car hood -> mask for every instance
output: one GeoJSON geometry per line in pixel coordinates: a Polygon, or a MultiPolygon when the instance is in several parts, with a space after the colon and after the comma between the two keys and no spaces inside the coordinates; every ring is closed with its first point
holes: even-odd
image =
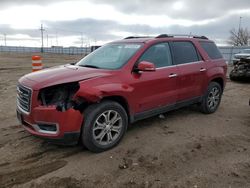
{"type": "Polygon", "coordinates": [[[59,66],[46,69],[32,73],[26,75],[19,79],[19,83],[34,90],[39,90],[39,89],[55,85],[72,82],[80,81],[98,77],[102,77],[109,76],[110,74],[108,70],[90,68],[71,65],[61,65],[63,66],[59,66]]]}

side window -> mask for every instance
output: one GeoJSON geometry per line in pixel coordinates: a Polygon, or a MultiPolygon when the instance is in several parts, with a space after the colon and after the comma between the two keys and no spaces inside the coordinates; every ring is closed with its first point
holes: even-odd
{"type": "Polygon", "coordinates": [[[187,63],[196,62],[200,60],[200,59],[197,53],[196,49],[192,43],[190,42],[174,42],[172,43],[173,57],[175,64],[183,64],[187,63]]]}
{"type": "Polygon", "coordinates": [[[212,59],[218,59],[223,58],[220,52],[216,46],[213,42],[200,42],[201,45],[203,49],[207,52],[208,56],[212,59]]]}
{"type": "Polygon", "coordinates": [[[155,64],[156,68],[169,66],[172,65],[171,55],[170,50],[168,43],[162,43],[154,45],[147,49],[145,53],[140,57],[139,62],[143,61],[147,61],[155,64]]]}

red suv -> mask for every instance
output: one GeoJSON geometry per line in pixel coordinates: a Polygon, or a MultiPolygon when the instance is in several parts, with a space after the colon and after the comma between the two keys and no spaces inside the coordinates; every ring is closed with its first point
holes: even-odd
{"type": "Polygon", "coordinates": [[[64,144],[76,144],[80,139],[88,149],[94,152],[100,152],[111,148],[118,144],[126,132],[128,124],[175,109],[192,104],[198,104],[202,112],[207,114],[215,112],[219,105],[225,84],[227,67],[225,62],[214,43],[203,36],[173,36],[164,34],[157,37],[128,37],[122,40],[110,43],[98,49],[75,64],[64,65],[47,69],[26,75],[19,79],[17,90],[17,116],[26,130],[32,134],[56,142],[64,144]]]}

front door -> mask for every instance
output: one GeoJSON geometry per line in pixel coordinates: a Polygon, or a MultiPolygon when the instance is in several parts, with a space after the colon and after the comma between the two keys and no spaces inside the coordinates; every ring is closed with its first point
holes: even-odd
{"type": "Polygon", "coordinates": [[[132,83],[131,85],[134,89],[132,93],[133,97],[136,103],[135,113],[139,113],[169,105],[173,105],[176,103],[177,95],[177,80],[178,70],[177,66],[173,65],[172,62],[170,50],[168,43],[160,43],[152,46],[148,48],[144,54],[139,59],[138,63],[142,61],[147,61],[155,64],[156,71],[152,72],[148,72],[132,73],[132,83]]]}

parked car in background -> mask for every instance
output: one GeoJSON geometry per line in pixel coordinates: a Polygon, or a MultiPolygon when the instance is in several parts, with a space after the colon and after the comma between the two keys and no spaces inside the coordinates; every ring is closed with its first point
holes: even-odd
{"type": "Polygon", "coordinates": [[[240,61],[240,59],[243,59],[250,58],[250,49],[245,49],[243,50],[239,53],[235,54],[234,57],[233,62],[234,64],[240,61]]]}
{"type": "Polygon", "coordinates": [[[107,150],[115,146],[120,142],[126,131],[129,124],[162,113],[189,105],[197,104],[202,112],[206,114],[214,113],[219,106],[226,82],[227,65],[214,42],[203,36],[179,36],[162,34],[156,37],[128,37],[122,40],[110,43],[99,48],[75,64],[64,65],[47,69],[26,75],[19,79],[17,87],[17,116],[24,128],[32,134],[57,143],[74,144],[81,140],[88,149],[94,152],[99,152],[107,150]]]}
{"type": "Polygon", "coordinates": [[[250,57],[246,57],[248,58],[242,58],[238,61],[234,63],[233,68],[230,73],[230,75],[229,75],[231,80],[236,81],[243,81],[250,82],[250,57]]]}

